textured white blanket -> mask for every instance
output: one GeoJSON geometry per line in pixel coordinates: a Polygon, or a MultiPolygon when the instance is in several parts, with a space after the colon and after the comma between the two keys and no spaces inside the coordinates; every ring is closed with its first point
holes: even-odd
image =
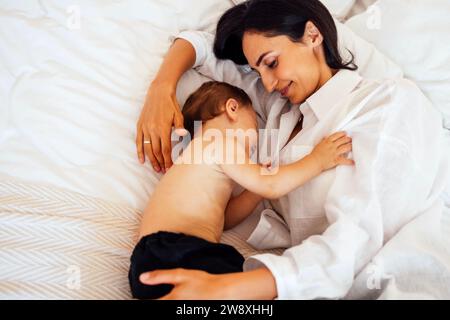
{"type": "MultiPolygon", "coordinates": [[[[0,299],[130,299],[127,275],[130,257],[136,238],[136,233],[141,213],[130,207],[112,203],[58,188],[9,180],[0,182],[0,299]]],[[[222,242],[235,246],[245,257],[258,252],[243,241],[235,232],[231,231],[224,234],[222,242]]],[[[281,253],[275,249],[274,253],[281,253]]]]}

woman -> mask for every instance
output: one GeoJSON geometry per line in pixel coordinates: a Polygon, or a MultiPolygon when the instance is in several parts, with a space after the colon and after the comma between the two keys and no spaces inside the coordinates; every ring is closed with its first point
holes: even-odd
{"type": "Polygon", "coordinates": [[[258,255],[247,260],[244,265],[245,272],[223,275],[214,275],[192,270],[163,270],[141,275],[141,282],[148,284],[168,283],[176,285],[166,299],[290,299],[341,298],[347,294],[355,276],[375,255],[378,250],[405,224],[426,208],[445,184],[439,176],[439,167],[444,158],[440,150],[440,118],[415,85],[405,80],[368,81],[359,76],[352,61],[343,61],[338,51],[336,27],[329,12],[318,0],[253,0],[234,7],[225,13],[218,23],[213,55],[211,48],[212,40],[207,34],[196,32],[181,33],[169,51],[151,87],[138,124],[137,145],[140,160],[149,159],[156,171],[164,172],[172,165],[170,135],[172,123],[182,135],[183,121],[175,96],[176,85],[184,72],[194,66],[204,75],[239,86],[248,92],[261,121],[270,132],[261,138],[261,145],[266,146],[274,131],[277,135],[278,151],[273,162],[290,163],[306,155],[318,141],[333,131],[344,130],[353,138],[353,158],[357,165],[353,168],[340,168],[324,174],[278,201],[267,202],[259,223],[247,241],[258,248],[290,247],[282,256],[258,255]],[[248,64],[255,72],[239,73],[235,64],[248,64]],[[428,140],[423,137],[439,137],[428,140]]]}

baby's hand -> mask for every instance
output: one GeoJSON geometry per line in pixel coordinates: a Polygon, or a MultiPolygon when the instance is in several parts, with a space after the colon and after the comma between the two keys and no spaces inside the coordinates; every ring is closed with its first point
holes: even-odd
{"type": "Polygon", "coordinates": [[[345,132],[338,132],[326,138],[325,138],[315,147],[310,155],[315,157],[316,161],[318,161],[323,171],[333,168],[338,165],[354,165],[354,161],[345,157],[345,154],[352,151],[352,139],[347,136],[345,132]]]}

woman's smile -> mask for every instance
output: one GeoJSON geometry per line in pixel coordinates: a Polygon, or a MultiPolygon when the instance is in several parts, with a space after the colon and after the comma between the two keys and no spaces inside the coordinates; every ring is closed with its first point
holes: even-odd
{"type": "Polygon", "coordinates": [[[280,93],[283,97],[287,97],[289,92],[290,87],[292,83],[292,80],[288,85],[278,92],[280,92],[280,93]]]}

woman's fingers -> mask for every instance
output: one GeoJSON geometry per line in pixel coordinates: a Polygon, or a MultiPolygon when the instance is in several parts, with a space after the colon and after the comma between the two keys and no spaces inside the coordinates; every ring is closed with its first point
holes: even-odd
{"type": "Polygon", "coordinates": [[[141,148],[143,144],[145,154],[150,161],[155,171],[159,172],[162,170],[164,174],[173,164],[172,159],[171,129],[170,126],[168,130],[162,130],[157,132],[149,129],[145,130],[143,135],[144,137],[137,141],[138,149],[138,156],[139,154],[139,142],[141,142],[141,148]]]}
{"type": "Polygon", "coordinates": [[[153,141],[147,131],[144,131],[143,146],[144,149],[148,159],[149,159],[152,166],[156,172],[160,172],[161,168],[154,154],[152,149],[153,141]]]}
{"type": "Polygon", "coordinates": [[[152,83],[148,91],[147,95],[138,123],[138,129],[136,143],[140,163],[145,162],[145,157],[151,160],[153,168],[158,172],[162,169],[164,172],[173,165],[171,157],[172,145],[171,140],[172,126],[175,126],[176,132],[179,136],[183,136],[188,133],[184,128],[184,120],[178,104],[174,88],[172,85],[156,83],[152,83]],[[151,144],[147,143],[151,140],[151,144]]]}
{"type": "Polygon", "coordinates": [[[139,122],[137,126],[136,141],[136,149],[137,147],[138,158],[141,164],[144,164],[145,162],[145,156],[143,142],[144,132],[143,134],[142,126],[139,122]]]}
{"type": "Polygon", "coordinates": [[[175,132],[178,136],[182,137],[185,136],[189,133],[186,129],[182,128],[177,128],[176,130],[175,128],[175,132]]]}
{"type": "Polygon", "coordinates": [[[154,170],[159,173],[161,171],[161,167],[159,166],[158,162],[155,157],[153,153],[152,148],[150,144],[145,144],[145,151],[149,160],[154,170]]]}
{"type": "Polygon", "coordinates": [[[174,115],[173,125],[174,125],[176,133],[180,136],[183,136],[188,133],[187,132],[184,127],[184,119],[182,114],[179,110],[178,103],[176,105],[178,108],[175,109],[177,110],[174,115]]]}
{"type": "Polygon", "coordinates": [[[183,269],[171,269],[167,270],[158,270],[141,274],[139,278],[142,283],[147,285],[168,284],[174,284],[174,285],[183,281],[184,277],[183,269]]]}
{"type": "Polygon", "coordinates": [[[155,132],[151,132],[149,138],[150,136],[151,144],[151,150],[155,158],[155,160],[159,169],[158,172],[162,170],[164,174],[165,167],[164,165],[164,161],[161,150],[161,143],[160,136],[155,132]]]}
{"type": "Polygon", "coordinates": [[[171,136],[171,127],[167,132],[163,132],[163,134],[161,138],[161,144],[163,163],[161,164],[163,167],[163,171],[167,171],[172,165],[172,158],[171,151],[172,153],[171,136]]]}
{"type": "MultiPolygon", "coordinates": [[[[172,130],[172,126],[168,126],[166,129],[162,129],[160,138],[161,146],[160,154],[155,156],[158,158],[158,162],[161,158],[163,162],[159,162],[165,173],[173,165],[172,156],[172,142],[171,138],[172,130]]],[[[180,136],[185,136],[188,132],[184,128],[184,121],[182,113],[179,110],[178,103],[175,101],[173,101],[176,111],[174,113],[173,123],[172,123],[175,128],[175,133],[180,136]]]]}

